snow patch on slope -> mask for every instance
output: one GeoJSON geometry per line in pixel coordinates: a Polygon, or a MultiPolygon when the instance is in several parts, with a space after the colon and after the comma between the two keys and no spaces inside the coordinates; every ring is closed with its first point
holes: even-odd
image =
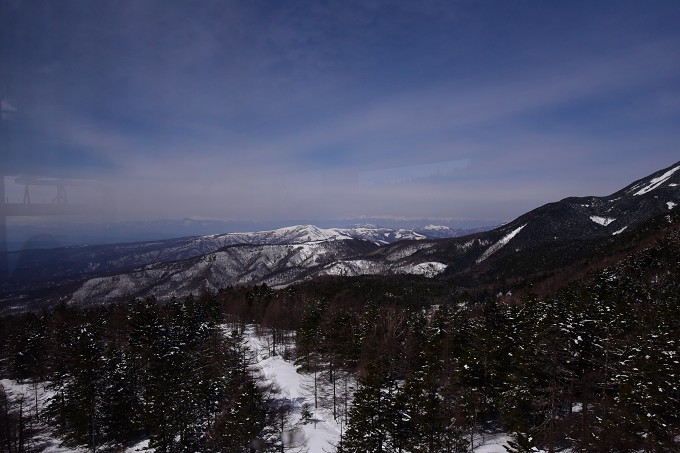
{"type": "Polygon", "coordinates": [[[395,262],[411,256],[419,251],[429,249],[435,246],[435,244],[431,242],[419,242],[415,243],[411,243],[403,245],[397,248],[393,248],[385,258],[389,262],[395,262]]]}
{"type": "Polygon", "coordinates": [[[669,210],[672,210],[676,205],[677,207],[677,204],[671,201],[666,203],[668,207],[669,210]]]}
{"type": "Polygon", "coordinates": [[[616,220],[615,218],[609,218],[597,216],[590,216],[590,220],[602,226],[607,226],[616,220]]]}
{"type": "Polygon", "coordinates": [[[354,276],[379,273],[382,268],[378,263],[366,260],[340,260],[335,262],[318,272],[318,275],[351,276],[354,276]],[[377,264],[379,269],[375,269],[377,264]]]}
{"type": "Polygon", "coordinates": [[[650,180],[649,184],[644,187],[633,194],[633,196],[642,195],[651,191],[657,188],[669,179],[676,171],[680,170],[680,165],[670,170],[658,177],[650,180]]]}
{"type": "Polygon", "coordinates": [[[624,226],[624,227],[612,233],[612,235],[617,235],[621,233],[628,228],[626,227],[628,226],[624,226]]]}
{"type": "Polygon", "coordinates": [[[398,273],[402,273],[418,275],[422,275],[430,278],[435,276],[441,273],[445,270],[447,266],[445,264],[437,262],[424,262],[418,264],[405,266],[398,269],[397,270],[398,273]]]}
{"type": "Polygon", "coordinates": [[[431,278],[443,272],[447,266],[439,262],[424,262],[416,264],[406,264],[401,266],[389,265],[382,263],[373,261],[357,259],[358,260],[340,260],[329,265],[315,275],[352,276],[386,274],[388,273],[422,275],[431,278]]]}
{"type": "Polygon", "coordinates": [[[506,235],[497,242],[487,249],[476,261],[477,265],[504,246],[522,230],[527,224],[524,224],[506,235]]]}

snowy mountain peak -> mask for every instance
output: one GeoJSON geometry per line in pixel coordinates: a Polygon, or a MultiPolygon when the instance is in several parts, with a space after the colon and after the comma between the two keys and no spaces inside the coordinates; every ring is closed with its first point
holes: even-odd
{"type": "Polygon", "coordinates": [[[437,225],[430,224],[422,228],[422,230],[431,231],[445,231],[450,229],[450,228],[445,226],[437,225]]]}
{"type": "Polygon", "coordinates": [[[415,240],[427,239],[428,236],[418,233],[413,230],[397,229],[368,226],[348,228],[322,228],[312,225],[298,225],[265,231],[242,233],[228,233],[210,237],[228,240],[232,243],[265,244],[297,244],[330,241],[349,240],[365,240],[379,245],[406,239],[415,240]]]}
{"type": "Polygon", "coordinates": [[[352,237],[342,233],[336,229],[323,229],[313,225],[299,225],[295,226],[285,227],[273,230],[250,234],[254,236],[263,236],[267,238],[268,242],[273,240],[277,243],[302,243],[335,240],[345,240],[352,239],[352,237]]]}

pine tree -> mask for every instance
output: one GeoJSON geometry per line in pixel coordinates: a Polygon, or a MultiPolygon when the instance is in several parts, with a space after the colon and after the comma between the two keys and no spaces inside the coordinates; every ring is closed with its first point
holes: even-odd
{"type": "Polygon", "coordinates": [[[224,451],[233,452],[248,452],[264,443],[261,437],[265,424],[266,412],[263,397],[256,385],[251,380],[246,380],[242,384],[229,389],[229,397],[224,399],[220,407],[220,411],[209,430],[206,445],[209,451],[220,452],[224,451]]]}
{"type": "Polygon", "coordinates": [[[401,415],[397,411],[396,401],[398,392],[396,383],[389,372],[385,363],[369,365],[365,375],[360,381],[350,413],[350,420],[348,429],[338,447],[338,453],[370,452],[381,453],[389,453],[397,451],[395,439],[395,433],[397,429],[398,419],[401,415]]]}
{"type": "Polygon", "coordinates": [[[127,351],[115,348],[111,348],[106,352],[100,389],[101,393],[101,414],[100,423],[102,431],[102,441],[116,445],[125,445],[143,433],[141,418],[142,406],[135,389],[135,376],[138,372],[132,365],[130,355],[127,351]]]}
{"type": "Polygon", "coordinates": [[[9,343],[9,348],[12,352],[10,364],[10,371],[14,378],[20,381],[28,379],[43,380],[46,369],[46,354],[45,356],[47,328],[44,317],[39,317],[32,313],[30,313],[22,319],[22,326],[18,329],[16,334],[11,337],[9,343]]]}
{"type": "Polygon", "coordinates": [[[98,333],[95,327],[85,323],[79,329],[74,339],[70,366],[67,373],[59,380],[59,385],[55,387],[56,394],[50,401],[48,405],[48,413],[58,432],[67,443],[85,445],[93,449],[101,442],[100,436],[101,432],[100,407],[102,367],[102,353],[101,348],[97,341],[98,333]]]}
{"type": "Polygon", "coordinates": [[[402,417],[398,420],[396,437],[398,446],[414,453],[457,452],[467,452],[468,445],[455,421],[454,412],[451,407],[454,402],[445,400],[445,393],[442,386],[444,379],[443,372],[442,349],[447,333],[447,315],[436,317],[431,328],[425,329],[420,361],[422,365],[406,383],[398,398],[398,407],[402,417]]]}

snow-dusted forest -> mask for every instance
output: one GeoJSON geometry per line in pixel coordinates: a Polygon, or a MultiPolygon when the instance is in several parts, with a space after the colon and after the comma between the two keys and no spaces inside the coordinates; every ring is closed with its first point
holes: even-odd
{"type": "Polygon", "coordinates": [[[63,305],[50,312],[8,316],[1,319],[2,381],[0,438],[5,451],[68,451],[61,448],[107,451],[147,448],[157,452],[195,451],[424,452],[508,451],[670,451],[680,448],[680,396],[679,383],[680,295],[680,234],[673,227],[616,264],[592,273],[547,298],[526,297],[520,302],[466,293],[428,294],[427,288],[398,289],[399,281],[376,278],[332,279],[275,291],[264,285],[226,289],[161,305],[152,299],[81,308],[63,305]]]}

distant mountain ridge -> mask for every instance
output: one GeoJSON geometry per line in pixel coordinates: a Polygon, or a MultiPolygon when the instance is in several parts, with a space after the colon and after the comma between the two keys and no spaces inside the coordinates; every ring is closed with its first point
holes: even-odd
{"type": "Polygon", "coordinates": [[[12,281],[42,281],[90,275],[114,273],[147,265],[193,258],[211,253],[230,246],[257,245],[285,245],[315,243],[329,241],[365,241],[377,246],[391,243],[402,240],[421,240],[437,237],[454,237],[467,231],[445,227],[426,227],[421,230],[384,228],[372,225],[365,225],[352,228],[320,228],[313,225],[300,225],[259,232],[227,233],[204,236],[120,244],[84,246],[76,246],[43,250],[28,250],[10,253],[10,267],[13,271],[12,281]]]}
{"type": "Polygon", "coordinates": [[[33,221],[23,222],[17,217],[8,227],[9,234],[8,251],[19,251],[33,249],[43,249],[89,245],[108,245],[126,243],[155,242],[180,238],[215,235],[230,232],[256,232],[276,230],[291,225],[305,225],[312,224],[322,228],[335,228],[338,224],[349,225],[340,229],[367,228],[374,229],[383,228],[397,230],[416,231],[428,237],[455,237],[490,229],[503,222],[497,221],[489,221],[483,222],[442,220],[440,232],[422,226],[434,221],[430,219],[361,219],[362,225],[352,224],[358,220],[346,219],[332,223],[327,221],[319,223],[314,221],[264,222],[241,220],[223,220],[192,217],[180,219],[168,219],[109,222],[54,222],[44,223],[33,221]]]}
{"type": "MultiPolygon", "coordinates": [[[[229,233],[199,237],[108,246],[75,247],[50,251],[29,251],[22,262],[16,262],[17,275],[33,282],[67,280],[70,286],[57,283],[63,296],[75,303],[99,302],[129,297],[155,296],[163,298],[234,285],[266,283],[271,286],[280,287],[324,276],[342,276],[411,274],[448,279],[453,285],[467,287],[507,281],[511,284],[533,275],[544,275],[574,264],[627,239],[639,226],[657,217],[667,215],[670,222],[678,217],[676,207],[680,202],[680,162],[635,182],[611,195],[603,197],[571,197],[539,207],[498,228],[461,237],[440,238],[457,232],[447,227],[429,226],[411,230],[383,228],[367,225],[350,228],[319,228],[310,224],[253,233],[229,233]]],[[[6,301],[21,290],[21,283],[4,291],[6,301]]]]}

